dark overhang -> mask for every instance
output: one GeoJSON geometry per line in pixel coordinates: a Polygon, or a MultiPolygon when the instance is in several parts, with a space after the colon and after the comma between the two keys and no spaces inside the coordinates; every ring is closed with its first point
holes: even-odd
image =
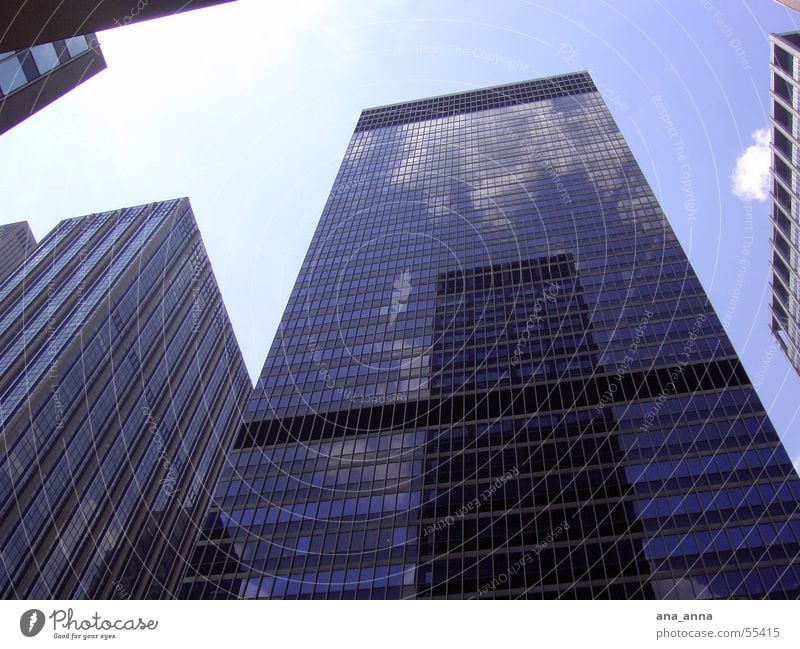
{"type": "Polygon", "coordinates": [[[115,27],[233,1],[229,0],[1,0],[0,5],[0,52],[23,49],[36,44],[45,43],[115,27]]]}

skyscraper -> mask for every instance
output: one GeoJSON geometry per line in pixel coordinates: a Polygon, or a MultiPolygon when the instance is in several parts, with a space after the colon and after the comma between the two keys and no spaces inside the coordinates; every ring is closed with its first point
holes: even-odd
{"type": "Polygon", "coordinates": [[[800,100],[796,86],[800,81],[800,32],[770,35],[772,58],[770,66],[772,114],[770,122],[772,135],[771,162],[771,209],[773,229],[772,244],[772,282],[771,329],[795,370],[800,374],[800,260],[797,249],[800,226],[800,211],[795,190],[800,173],[797,158],[796,132],[800,124],[800,100]]]}
{"type": "Polygon", "coordinates": [[[229,453],[180,595],[186,598],[795,598],[800,596],[800,481],[707,297],[635,160],[588,74],[577,73],[364,110],[358,121],[245,416],[247,420],[229,453]]]}
{"type": "Polygon", "coordinates": [[[225,3],[233,0],[73,0],[67,2],[61,0],[4,0],[0,7],[0,51],[26,48],[36,45],[88,34],[93,32],[191,10],[225,3]]]}
{"type": "Polygon", "coordinates": [[[30,227],[26,221],[0,225],[0,285],[4,282],[17,267],[22,264],[26,257],[36,246],[36,241],[30,227]]]}
{"type": "Polygon", "coordinates": [[[0,417],[3,423],[0,450],[0,596],[7,598],[157,597],[174,590],[208,501],[207,482],[215,480],[224,454],[238,426],[250,383],[188,200],[178,199],[66,220],[58,224],[0,288],[0,417]]]}
{"type": "Polygon", "coordinates": [[[0,134],[7,131],[31,115],[106,68],[105,61],[94,34],[88,34],[46,43],[29,48],[0,53],[0,134]]]}

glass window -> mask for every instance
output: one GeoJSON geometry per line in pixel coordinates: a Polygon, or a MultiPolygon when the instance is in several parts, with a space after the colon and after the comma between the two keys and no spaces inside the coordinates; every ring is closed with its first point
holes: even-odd
{"type": "Polygon", "coordinates": [[[6,59],[0,62],[0,89],[4,94],[8,94],[25,84],[27,80],[18,57],[14,56],[6,59]]]}
{"type": "Polygon", "coordinates": [[[71,56],[75,57],[88,50],[89,48],[85,36],[80,36],[72,38],[66,39],[67,48],[71,56]]]}
{"type": "Polygon", "coordinates": [[[44,74],[59,65],[59,59],[55,47],[52,43],[48,43],[35,46],[31,49],[31,53],[36,64],[40,74],[44,74]]]}

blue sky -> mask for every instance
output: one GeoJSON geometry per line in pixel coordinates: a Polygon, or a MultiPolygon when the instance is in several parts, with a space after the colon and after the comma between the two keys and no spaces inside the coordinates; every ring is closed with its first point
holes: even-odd
{"type": "Polygon", "coordinates": [[[705,286],[791,455],[800,466],[800,382],[772,340],[768,325],[769,204],[763,198],[766,156],[763,132],[769,116],[768,33],[800,29],[800,16],[770,0],[564,1],[309,2],[289,3],[240,0],[231,4],[100,33],[108,69],[0,138],[0,194],[3,198],[2,223],[28,219],[38,239],[62,218],[185,195],[190,197],[251,376],[259,372],[361,108],[583,69],[591,72],[705,286]],[[735,188],[731,177],[739,161],[739,173],[735,188]]]}

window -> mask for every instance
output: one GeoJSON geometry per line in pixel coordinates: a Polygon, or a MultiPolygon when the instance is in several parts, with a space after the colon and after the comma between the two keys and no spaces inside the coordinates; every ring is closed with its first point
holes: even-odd
{"type": "Polygon", "coordinates": [[[12,56],[0,62],[0,90],[4,94],[8,94],[25,84],[27,80],[18,57],[12,56]]]}
{"type": "Polygon", "coordinates": [[[67,48],[71,56],[75,57],[88,50],[89,48],[85,36],[80,36],[72,38],[66,39],[67,48]]]}
{"type": "Polygon", "coordinates": [[[38,69],[41,75],[49,71],[58,66],[60,62],[54,46],[51,42],[35,46],[31,49],[31,53],[38,69]]]}

